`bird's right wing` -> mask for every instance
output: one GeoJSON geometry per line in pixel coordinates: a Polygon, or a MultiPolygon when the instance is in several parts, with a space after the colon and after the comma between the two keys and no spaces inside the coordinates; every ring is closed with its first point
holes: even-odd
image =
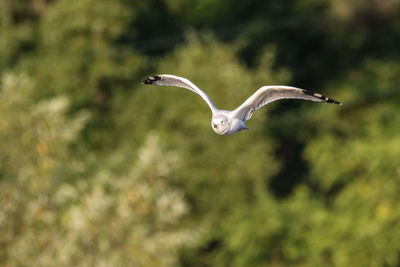
{"type": "Polygon", "coordinates": [[[232,113],[233,117],[246,121],[249,120],[255,111],[271,102],[281,99],[300,99],[313,101],[330,103],[342,105],[337,101],[320,94],[312,92],[298,88],[289,86],[263,86],[258,90],[251,96],[240,106],[232,113]]]}
{"type": "Polygon", "coordinates": [[[206,93],[205,93],[190,81],[188,79],[177,76],[165,74],[160,74],[162,75],[150,76],[141,83],[144,84],[149,84],[163,86],[174,86],[184,88],[190,90],[195,93],[201,96],[206,102],[210,108],[213,114],[214,114],[217,109],[206,93]]]}

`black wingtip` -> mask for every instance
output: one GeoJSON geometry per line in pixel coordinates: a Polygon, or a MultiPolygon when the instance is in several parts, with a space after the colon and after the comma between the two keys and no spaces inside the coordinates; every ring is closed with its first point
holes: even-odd
{"type": "Polygon", "coordinates": [[[342,105],[342,103],[333,99],[328,98],[328,99],[325,100],[326,103],[330,103],[340,105],[342,105]]]}
{"type": "Polygon", "coordinates": [[[342,105],[342,103],[340,102],[325,96],[320,94],[311,92],[306,90],[303,90],[303,92],[304,94],[312,96],[318,98],[322,100],[322,102],[327,103],[342,105]]]}
{"type": "Polygon", "coordinates": [[[150,76],[147,78],[143,81],[142,80],[142,84],[152,84],[156,81],[160,80],[162,78],[159,76],[150,76]]]}

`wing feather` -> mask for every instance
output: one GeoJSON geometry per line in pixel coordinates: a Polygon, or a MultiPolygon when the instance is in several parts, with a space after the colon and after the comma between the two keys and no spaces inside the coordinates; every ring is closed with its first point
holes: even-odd
{"type": "Polygon", "coordinates": [[[327,97],[323,95],[298,88],[289,86],[264,86],[258,90],[251,96],[240,106],[232,112],[234,117],[245,121],[250,119],[254,112],[260,108],[274,101],[281,99],[300,99],[321,102],[337,104],[341,105],[341,103],[333,99],[327,97]]]}
{"type": "Polygon", "coordinates": [[[165,74],[160,74],[162,75],[150,76],[143,81],[142,84],[149,84],[163,86],[174,86],[184,88],[189,90],[199,95],[203,98],[210,108],[213,114],[218,110],[210,99],[209,96],[194,84],[192,82],[185,78],[173,75],[165,74]]]}

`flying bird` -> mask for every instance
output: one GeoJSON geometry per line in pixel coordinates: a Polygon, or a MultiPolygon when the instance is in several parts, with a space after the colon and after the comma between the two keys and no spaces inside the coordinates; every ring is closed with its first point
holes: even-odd
{"type": "Polygon", "coordinates": [[[210,99],[207,94],[186,78],[167,74],[163,74],[161,75],[151,76],[145,79],[141,84],[147,84],[163,86],[174,86],[184,88],[200,95],[210,108],[212,112],[211,126],[215,133],[222,135],[229,135],[239,131],[249,129],[245,124],[246,121],[250,119],[256,110],[274,101],[281,99],[300,99],[342,105],[341,103],[333,99],[327,97],[321,94],[315,93],[295,87],[278,85],[268,86],[264,86],[259,89],[236,109],[232,111],[218,109],[210,99]]]}

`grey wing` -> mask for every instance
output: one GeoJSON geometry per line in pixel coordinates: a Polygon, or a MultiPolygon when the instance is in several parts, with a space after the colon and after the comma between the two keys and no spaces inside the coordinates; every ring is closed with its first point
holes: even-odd
{"type": "Polygon", "coordinates": [[[281,99],[300,99],[321,102],[337,104],[341,105],[341,103],[337,101],[320,94],[294,87],[286,86],[264,86],[259,89],[240,106],[235,110],[233,112],[233,116],[240,119],[245,121],[250,119],[254,112],[258,109],[274,101],[281,99]]]}
{"type": "Polygon", "coordinates": [[[151,76],[145,79],[142,83],[143,84],[149,84],[163,86],[174,86],[184,88],[189,90],[195,93],[200,95],[206,102],[212,111],[213,115],[216,110],[217,110],[215,106],[206,93],[205,93],[190,81],[188,79],[181,77],[173,75],[165,74],[160,74],[162,75],[151,76]]]}

